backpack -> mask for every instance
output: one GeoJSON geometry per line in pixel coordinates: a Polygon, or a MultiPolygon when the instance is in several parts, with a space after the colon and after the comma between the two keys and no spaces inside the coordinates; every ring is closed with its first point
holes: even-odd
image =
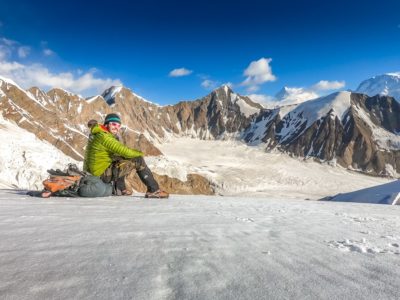
{"type": "Polygon", "coordinates": [[[43,181],[44,189],[53,193],[60,192],[67,189],[72,189],[72,190],[77,186],[79,185],[79,182],[82,177],[78,175],[73,176],[55,175],[50,175],[49,178],[43,181]]]}
{"type": "Polygon", "coordinates": [[[47,179],[43,181],[44,190],[42,191],[41,196],[46,198],[52,196],[56,196],[77,197],[79,196],[78,192],[81,179],[85,176],[87,176],[87,173],[79,170],[75,164],[68,164],[67,168],[64,172],[59,169],[54,170],[54,168],[46,171],[51,175],[47,179]]]}
{"type": "Polygon", "coordinates": [[[51,175],[47,179],[43,181],[44,190],[40,193],[40,197],[47,198],[51,196],[72,197],[101,197],[110,196],[112,193],[112,186],[103,182],[99,177],[93,176],[86,172],[79,170],[75,164],[69,164],[66,170],[62,171],[59,169],[46,170],[51,175]]]}

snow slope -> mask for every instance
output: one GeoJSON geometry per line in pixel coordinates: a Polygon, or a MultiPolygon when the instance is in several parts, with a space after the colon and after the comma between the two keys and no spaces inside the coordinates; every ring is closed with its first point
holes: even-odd
{"type": "Polygon", "coordinates": [[[373,203],[382,204],[400,205],[400,180],[395,181],[391,182],[377,186],[372,187],[348,193],[339,194],[328,200],[343,202],[373,203]]]}
{"type": "Polygon", "coordinates": [[[67,156],[52,145],[47,142],[39,140],[35,135],[6,120],[0,114],[0,140],[3,141],[0,145],[0,187],[7,187],[33,189],[43,189],[41,182],[48,177],[47,169],[56,168],[64,169],[68,163],[74,163],[80,166],[80,163],[67,156]]]}
{"type": "Polygon", "coordinates": [[[359,204],[266,198],[172,196],[170,200],[151,200],[135,197],[114,197],[94,199],[82,199],[54,198],[46,199],[26,197],[14,190],[2,190],[0,195],[0,294],[3,299],[230,299],[399,299],[400,207],[359,204]]]}

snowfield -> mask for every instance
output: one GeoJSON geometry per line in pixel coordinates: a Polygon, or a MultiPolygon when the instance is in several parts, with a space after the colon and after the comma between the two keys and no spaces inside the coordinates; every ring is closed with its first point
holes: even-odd
{"type": "Polygon", "coordinates": [[[400,206],[262,198],[187,196],[173,196],[168,200],[149,200],[139,197],[115,197],[92,199],[74,198],[31,198],[16,190],[1,190],[0,195],[0,295],[2,299],[239,299],[399,299],[400,231],[400,206]]]}
{"type": "Polygon", "coordinates": [[[346,170],[338,166],[332,166],[327,163],[322,164],[309,160],[293,158],[280,152],[266,153],[262,145],[250,147],[243,143],[236,141],[224,141],[202,140],[187,138],[172,138],[167,142],[157,145],[166,157],[146,158],[151,169],[160,174],[165,174],[185,181],[186,173],[196,173],[204,176],[214,183],[218,194],[222,195],[282,198],[287,199],[310,199],[315,200],[341,193],[347,193],[392,182],[395,179],[390,179],[368,176],[346,170]]]}

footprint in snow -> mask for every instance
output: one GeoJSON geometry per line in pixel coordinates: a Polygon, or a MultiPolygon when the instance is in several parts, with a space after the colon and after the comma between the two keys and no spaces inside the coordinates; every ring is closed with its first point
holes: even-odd
{"type": "Polygon", "coordinates": [[[243,218],[237,217],[235,218],[237,221],[248,222],[254,222],[254,219],[250,218],[243,218]]]}
{"type": "MultiPolygon", "coordinates": [[[[336,248],[342,251],[349,252],[367,253],[372,254],[382,254],[386,253],[400,255],[400,250],[395,250],[384,248],[380,248],[369,244],[365,238],[364,238],[359,241],[346,239],[343,241],[329,241],[328,243],[329,247],[336,248]]],[[[400,245],[396,243],[393,243],[388,245],[393,248],[399,248],[400,245]]]]}

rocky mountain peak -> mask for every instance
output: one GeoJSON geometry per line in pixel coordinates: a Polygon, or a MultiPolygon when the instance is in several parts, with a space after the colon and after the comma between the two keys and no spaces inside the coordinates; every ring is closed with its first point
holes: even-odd
{"type": "Polygon", "coordinates": [[[285,98],[289,95],[290,95],[292,91],[297,91],[304,90],[301,88],[290,88],[286,86],[284,86],[275,96],[276,99],[281,100],[285,98]]]}
{"type": "Polygon", "coordinates": [[[214,90],[212,91],[219,94],[221,93],[225,93],[227,95],[231,94],[232,92],[233,94],[233,91],[230,86],[229,86],[225,84],[223,85],[222,85],[214,90]]]}
{"type": "Polygon", "coordinates": [[[115,99],[120,92],[121,92],[124,87],[122,86],[111,86],[111,87],[105,90],[101,95],[107,103],[108,104],[111,106],[111,105],[115,104],[115,99]]]}
{"type": "Polygon", "coordinates": [[[35,98],[44,106],[46,106],[49,102],[49,98],[47,94],[43,91],[37,87],[32,87],[27,90],[27,93],[29,93],[35,98]]]}
{"type": "Polygon", "coordinates": [[[155,105],[155,104],[147,100],[133,92],[132,90],[123,86],[111,86],[111,87],[104,91],[101,95],[109,106],[113,106],[118,102],[120,102],[126,100],[136,100],[146,102],[144,103],[155,105]]]}
{"type": "Polygon", "coordinates": [[[72,93],[61,88],[53,88],[46,93],[50,98],[53,102],[57,102],[60,100],[73,99],[77,101],[85,100],[84,99],[82,96],[72,93]]]}

